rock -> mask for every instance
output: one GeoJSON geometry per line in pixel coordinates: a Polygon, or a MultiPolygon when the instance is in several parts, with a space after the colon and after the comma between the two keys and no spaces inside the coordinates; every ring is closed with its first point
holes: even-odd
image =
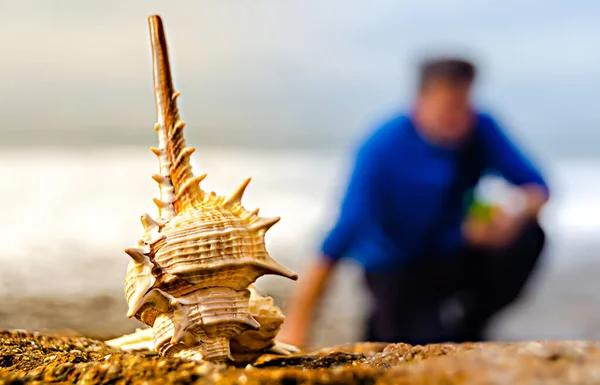
{"type": "Polygon", "coordinates": [[[264,356],[245,368],[240,368],[161,357],[151,352],[123,352],[112,348],[100,341],[82,337],[64,336],[22,331],[0,331],[0,384],[43,383],[53,382],[91,384],[127,384],[134,383],[157,384],[221,384],[225,385],[282,384],[288,385],[297,384],[370,384],[512,384],[600,384],[600,343],[583,341],[536,341],[513,343],[433,344],[426,346],[413,346],[406,344],[361,343],[344,345],[290,356],[264,356]]]}

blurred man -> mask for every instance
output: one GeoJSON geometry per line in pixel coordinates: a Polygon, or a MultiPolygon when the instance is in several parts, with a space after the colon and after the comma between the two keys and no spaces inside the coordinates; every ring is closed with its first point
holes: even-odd
{"type": "Polygon", "coordinates": [[[493,117],[473,109],[471,93],[476,73],[474,65],[466,61],[441,59],[425,62],[421,68],[418,94],[412,111],[389,120],[376,129],[360,148],[337,222],[322,244],[322,256],[302,277],[290,302],[280,340],[302,347],[305,343],[313,310],[341,257],[351,257],[362,265],[366,282],[374,305],[362,340],[421,344],[449,341],[485,340],[485,327],[492,316],[516,299],[534,268],[544,245],[545,237],[537,219],[539,211],[548,199],[548,187],[539,171],[507,136],[493,117]],[[495,207],[486,220],[469,213],[469,194],[484,172],[495,171],[519,189],[521,200],[511,206],[510,212],[495,207]]]}

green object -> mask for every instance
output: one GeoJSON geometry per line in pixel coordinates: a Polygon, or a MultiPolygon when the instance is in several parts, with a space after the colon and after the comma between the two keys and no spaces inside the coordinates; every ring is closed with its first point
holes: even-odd
{"type": "Polygon", "coordinates": [[[489,221],[491,218],[493,205],[484,202],[476,198],[474,189],[469,189],[471,190],[467,191],[463,198],[463,203],[467,216],[472,217],[480,221],[489,221]]]}
{"type": "Polygon", "coordinates": [[[483,221],[490,221],[492,214],[492,205],[488,204],[478,201],[474,201],[470,206],[468,210],[468,215],[473,217],[478,220],[483,221]]]}

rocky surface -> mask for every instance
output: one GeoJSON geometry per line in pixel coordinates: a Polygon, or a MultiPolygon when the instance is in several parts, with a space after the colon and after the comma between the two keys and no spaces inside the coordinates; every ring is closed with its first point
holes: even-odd
{"type": "Polygon", "coordinates": [[[550,341],[511,343],[448,344],[421,346],[367,343],[345,345],[291,356],[263,356],[251,365],[239,368],[160,357],[150,352],[127,353],[116,350],[99,341],[81,337],[70,337],[21,331],[1,331],[0,336],[0,384],[45,383],[116,384],[142,383],[147,384],[238,384],[242,385],[263,384],[364,384],[593,384],[600,383],[600,343],[581,341],[550,341]]]}

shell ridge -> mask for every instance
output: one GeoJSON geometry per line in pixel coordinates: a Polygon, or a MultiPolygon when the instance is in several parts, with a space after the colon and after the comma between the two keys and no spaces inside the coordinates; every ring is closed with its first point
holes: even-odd
{"type": "Polygon", "coordinates": [[[175,197],[175,201],[180,201],[185,195],[189,193],[189,191],[193,185],[199,186],[198,185],[207,177],[207,173],[201,175],[193,177],[187,180],[182,186],[175,197]]]}

